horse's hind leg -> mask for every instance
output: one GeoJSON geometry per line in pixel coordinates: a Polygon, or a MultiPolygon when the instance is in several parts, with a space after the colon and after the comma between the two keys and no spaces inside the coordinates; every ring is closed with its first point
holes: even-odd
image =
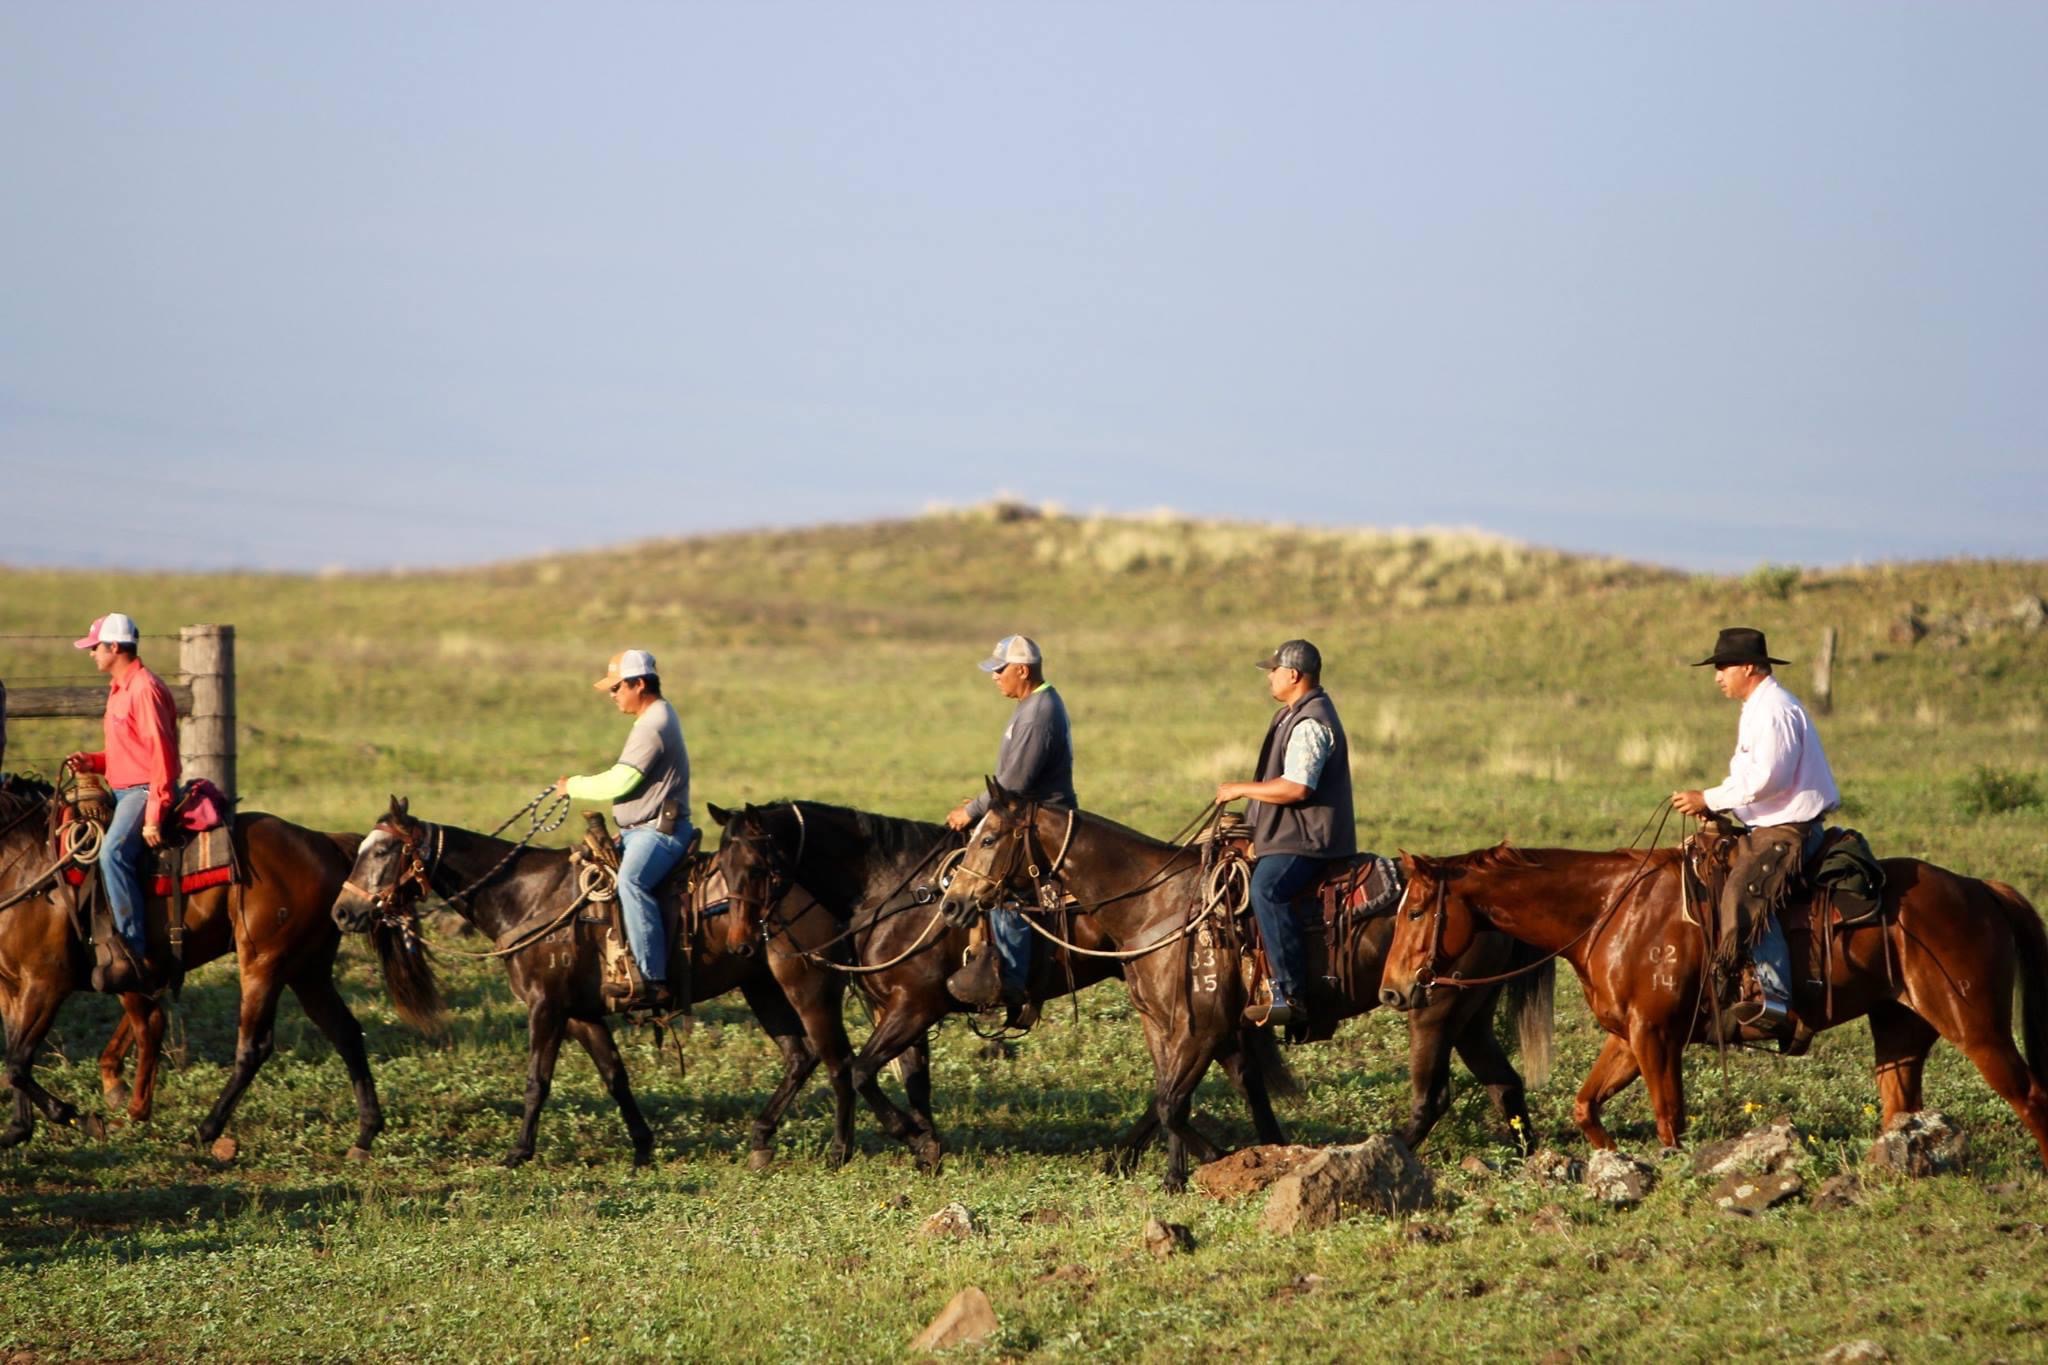
{"type": "Polygon", "coordinates": [[[91,1136],[103,1135],[104,1126],[95,1114],[81,1122],[75,1107],[51,1093],[34,1080],[33,1059],[68,991],[33,989],[16,998],[6,1020],[5,1082],[16,1092],[15,1116],[7,1128],[0,1131],[0,1150],[21,1144],[31,1136],[37,1109],[52,1123],[68,1125],[77,1123],[91,1136]]]}
{"type": "Polygon", "coordinates": [[[2008,1020],[2002,1030],[1986,1030],[1987,1036],[1971,1038],[1958,1044],[1995,1091],[2010,1104],[2035,1138],[2044,1165],[2048,1165],[2048,1087],[2035,1077],[2012,1039],[2008,1020]]]}
{"type": "Polygon", "coordinates": [[[154,1096],[160,1074],[163,1040],[169,1020],[169,1012],[160,1002],[144,996],[147,1007],[135,1046],[135,1072],[127,1114],[131,1122],[139,1123],[148,1121],[153,1113],[154,1096]]]}
{"type": "Polygon", "coordinates": [[[135,1045],[137,1034],[135,1011],[130,1004],[131,996],[124,994],[121,998],[123,1013],[99,1058],[99,1069],[104,1103],[108,1109],[124,1109],[130,1104],[132,1096],[123,1074],[127,1052],[135,1045]]]}
{"type": "Polygon", "coordinates": [[[1918,1112],[1922,1107],[1922,1080],[1926,1059],[1940,1035],[1933,1026],[1905,1006],[1889,1002],[1872,1005],[1868,1017],[1874,1047],[1875,1073],[1882,1106],[1882,1123],[1888,1125],[1898,1114],[1918,1112]]]}
{"type": "Polygon", "coordinates": [[[634,1167],[645,1167],[653,1161],[653,1134],[632,1093],[628,1073],[618,1049],[613,1031],[604,1020],[569,1019],[566,1024],[567,1030],[588,1052],[605,1086],[619,1108],[632,1141],[634,1167]]]}
{"type": "Polygon", "coordinates": [[[927,1131],[937,1131],[932,1108],[932,1084],[930,1064],[930,1033],[928,1029],[898,1054],[897,1061],[902,1065],[899,1073],[909,1110],[920,1125],[927,1131]]]}
{"type": "Polygon", "coordinates": [[[358,1130],[348,1155],[360,1159],[368,1156],[372,1143],[386,1126],[368,1061],[362,1027],[341,996],[330,975],[332,964],[323,964],[303,974],[291,986],[305,1013],[328,1039],[342,1059],[349,1076],[357,1110],[358,1130]]]}
{"type": "Polygon", "coordinates": [[[1250,1061],[1245,1046],[1239,1045],[1219,1060],[1227,1075],[1246,1100],[1258,1142],[1269,1145],[1284,1145],[1287,1139],[1275,1112],[1263,1067],[1250,1061]]]}
{"type": "MultiPolygon", "coordinates": [[[[1486,1089],[1496,1109],[1514,1132],[1517,1145],[1525,1155],[1534,1149],[1534,1130],[1526,1105],[1524,1082],[1494,1032],[1491,1005],[1474,1012],[1453,1045],[1459,1058],[1486,1089]]],[[[1425,1126],[1410,1146],[1418,1145],[1428,1130],[1425,1126]]]]}

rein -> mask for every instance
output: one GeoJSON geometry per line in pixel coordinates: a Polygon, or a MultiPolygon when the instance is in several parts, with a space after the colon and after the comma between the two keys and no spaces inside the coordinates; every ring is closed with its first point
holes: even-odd
{"type": "MultiPolygon", "coordinates": [[[[1464,977],[1454,974],[1448,978],[1437,978],[1436,967],[1441,958],[1446,922],[1447,883],[1439,878],[1432,910],[1434,917],[1430,960],[1416,981],[1426,991],[1437,984],[1460,989],[1498,984],[1530,973],[1550,963],[1602,928],[1626,901],[1630,893],[1643,883],[1671,810],[1669,803],[1662,803],[1662,816],[1652,815],[1629,846],[1632,851],[1654,820],[1656,831],[1637,868],[1609,902],[1588,925],[1564,944],[1529,963],[1507,972],[1479,977],[1464,977]]],[[[1411,921],[1421,918],[1422,911],[1409,912],[1411,921]]]]}

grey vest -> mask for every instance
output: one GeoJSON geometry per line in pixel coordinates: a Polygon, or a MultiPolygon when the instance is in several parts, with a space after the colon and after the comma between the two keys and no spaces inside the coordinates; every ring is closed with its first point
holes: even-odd
{"type": "Polygon", "coordinates": [[[1330,727],[1334,742],[1316,786],[1300,803],[1286,806],[1250,801],[1247,812],[1256,855],[1296,854],[1325,859],[1347,857],[1357,853],[1354,811],[1347,738],[1331,698],[1319,687],[1276,713],[1261,749],[1256,779],[1261,782],[1283,776],[1289,738],[1297,722],[1313,718],[1330,727]]]}

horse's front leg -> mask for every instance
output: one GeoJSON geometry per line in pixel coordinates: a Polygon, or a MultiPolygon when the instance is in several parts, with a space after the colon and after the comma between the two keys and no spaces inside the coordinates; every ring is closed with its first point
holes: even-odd
{"type": "MultiPolygon", "coordinates": [[[[0,1134],[0,1150],[21,1144],[31,1136],[37,1109],[52,1123],[68,1125],[80,1120],[76,1109],[35,1082],[32,1061],[69,990],[37,984],[12,999],[6,1012],[5,1082],[15,1093],[15,1112],[12,1122],[0,1134]]],[[[92,1136],[103,1135],[104,1126],[95,1114],[80,1125],[92,1136]]]]}
{"type": "Polygon", "coordinates": [[[565,1031],[566,1013],[560,1002],[543,996],[532,1003],[529,1009],[529,1068],[522,1121],[517,1139],[502,1161],[507,1168],[522,1165],[534,1155],[539,1117],[551,1091],[552,1078],[565,1031]]]}
{"type": "Polygon", "coordinates": [[[653,1135],[632,1093],[628,1074],[609,1024],[602,1020],[569,1019],[565,1028],[588,1052],[607,1090],[618,1107],[631,1139],[634,1167],[645,1167],[653,1161],[653,1135]]]}
{"type": "Polygon", "coordinates": [[[1618,1035],[1608,1035],[1574,1102],[1574,1121],[1590,1145],[1597,1149],[1612,1149],[1616,1144],[1599,1120],[1605,1103],[1633,1082],[1640,1073],[1636,1058],[1627,1041],[1618,1035]]]}
{"type": "Polygon", "coordinates": [[[1661,1144],[1666,1148],[1676,1148],[1682,1140],[1687,1123],[1682,1064],[1685,1039],[1653,1024],[1640,1025],[1632,1032],[1629,1044],[1646,1085],[1661,1144]]]}

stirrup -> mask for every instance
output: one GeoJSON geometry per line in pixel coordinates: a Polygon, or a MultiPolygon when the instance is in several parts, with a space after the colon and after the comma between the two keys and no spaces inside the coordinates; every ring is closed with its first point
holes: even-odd
{"type": "Polygon", "coordinates": [[[1241,1015],[1242,1022],[1252,1027],[1267,1027],[1284,1028],[1297,1017],[1296,1007],[1284,1000],[1277,1004],[1273,1003],[1270,996],[1264,1004],[1254,1003],[1246,1005],[1241,1015]]]}

